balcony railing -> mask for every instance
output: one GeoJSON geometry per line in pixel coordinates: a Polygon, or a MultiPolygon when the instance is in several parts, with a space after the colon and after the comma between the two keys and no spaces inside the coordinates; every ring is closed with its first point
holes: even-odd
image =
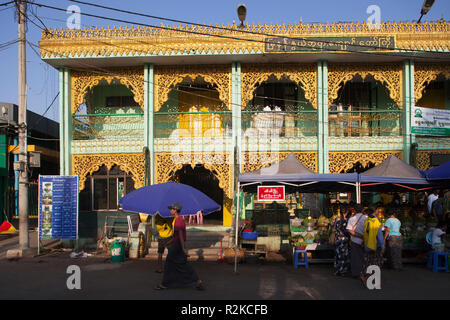
{"type": "Polygon", "coordinates": [[[154,114],[154,138],[200,138],[204,137],[215,138],[228,136],[232,136],[232,113],[229,111],[225,111],[221,112],[159,112],[154,114]]]}
{"type": "Polygon", "coordinates": [[[373,136],[400,136],[402,133],[402,114],[401,110],[366,110],[362,111],[329,111],[328,119],[329,125],[329,136],[346,136],[350,137],[373,136]]]}
{"type": "Polygon", "coordinates": [[[317,135],[317,110],[303,110],[301,111],[290,111],[286,112],[280,111],[242,111],[241,120],[242,118],[242,128],[244,136],[251,136],[268,137],[266,136],[291,137],[313,136],[317,135]]]}
{"type": "Polygon", "coordinates": [[[130,113],[128,114],[97,114],[73,115],[72,121],[73,127],[73,140],[110,139],[108,140],[118,139],[144,138],[144,115],[141,113],[130,113]]]}

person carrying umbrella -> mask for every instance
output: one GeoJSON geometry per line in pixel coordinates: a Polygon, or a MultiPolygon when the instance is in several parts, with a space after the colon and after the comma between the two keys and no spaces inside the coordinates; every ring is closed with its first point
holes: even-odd
{"type": "Polygon", "coordinates": [[[175,217],[174,226],[173,238],[167,243],[168,247],[168,253],[165,261],[163,279],[160,285],[155,287],[156,290],[163,290],[172,287],[187,285],[195,283],[195,288],[199,290],[204,290],[204,287],[196,272],[187,260],[188,255],[185,247],[186,235],[186,225],[184,219],[180,215],[182,207],[180,203],[174,202],[169,207],[171,215],[175,217]]]}

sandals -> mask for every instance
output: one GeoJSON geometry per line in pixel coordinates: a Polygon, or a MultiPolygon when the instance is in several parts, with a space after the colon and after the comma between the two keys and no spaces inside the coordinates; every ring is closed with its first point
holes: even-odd
{"type": "Polygon", "coordinates": [[[164,272],[157,270],[155,270],[155,273],[160,273],[160,274],[164,272]]]}
{"type": "Polygon", "coordinates": [[[195,289],[199,290],[200,291],[204,291],[205,290],[205,286],[204,288],[203,283],[199,283],[201,284],[195,285],[195,289]]]}
{"type": "Polygon", "coordinates": [[[154,289],[155,290],[165,290],[169,288],[167,287],[165,287],[161,285],[157,285],[154,289]]]}

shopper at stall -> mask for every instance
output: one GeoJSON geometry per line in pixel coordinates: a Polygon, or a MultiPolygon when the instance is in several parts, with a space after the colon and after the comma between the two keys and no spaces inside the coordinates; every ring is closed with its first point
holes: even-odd
{"type": "Polygon", "coordinates": [[[157,214],[156,213],[155,220],[156,228],[158,232],[158,247],[157,251],[158,253],[157,270],[154,272],[162,273],[162,266],[163,268],[162,259],[163,255],[168,243],[172,239],[173,231],[174,217],[168,218],[164,218],[157,214]]]}
{"type": "Polygon", "coordinates": [[[364,259],[363,235],[364,233],[364,223],[367,217],[366,215],[362,213],[363,208],[360,204],[356,204],[354,207],[357,213],[352,217],[348,221],[347,226],[347,230],[351,236],[350,242],[351,250],[350,256],[351,264],[351,273],[354,278],[358,278],[360,275],[362,270],[364,259]]]}
{"type": "Polygon", "coordinates": [[[438,199],[438,192],[439,191],[435,190],[429,196],[428,194],[427,202],[427,206],[428,214],[431,215],[432,215],[432,205],[434,201],[438,199]]]}
{"type": "Polygon", "coordinates": [[[164,268],[164,273],[162,283],[155,288],[157,290],[161,290],[169,288],[187,285],[195,283],[195,288],[199,290],[204,290],[203,284],[196,272],[187,260],[188,255],[185,247],[186,235],[186,225],[184,219],[179,215],[181,211],[182,207],[180,203],[176,202],[169,206],[170,212],[175,217],[174,228],[174,232],[173,237],[169,243],[168,253],[164,268]]]}
{"type": "Polygon", "coordinates": [[[364,241],[364,262],[361,274],[361,279],[364,285],[366,286],[367,278],[371,275],[367,274],[367,267],[374,265],[378,266],[381,268],[383,264],[384,243],[384,239],[382,231],[382,226],[381,224],[375,215],[373,209],[370,208],[366,210],[368,216],[364,223],[364,233],[363,237],[364,241]]]}
{"type": "Polygon", "coordinates": [[[350,213],[346,206],[341,206],[338,217],[334,220],[333,227],[335,231],[335,252],[334,271],[334,275],[343,275],[350,271],[350,257],[349,238],[349,234],[346,229],[349,215],[350,213]]]}
{"type": "Polygon", "coordinates": [[[397,213],[396,211],[390,208],[387,212],[387,216],[389,217],[384,224],[385,230],[384,240],[386,245],[387,250],[386,251],[388,259],[388,263],[394,270],[399,271],[402,269],[402,243],[403,245],[402,236],[400,230],[401,224],[400,220],[396,217],[397,213]]]}
{"type": "Polygon", "coordinates": [[[438,194],[438,198],[432,203],[432,216],[434,216],[438,221],[439,222],[443,222],[444,216],[443,200],[442,196],[438,194]]]}

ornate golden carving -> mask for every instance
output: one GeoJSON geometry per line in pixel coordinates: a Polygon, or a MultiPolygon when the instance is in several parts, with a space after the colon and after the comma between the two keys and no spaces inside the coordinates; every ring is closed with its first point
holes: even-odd
{"type": "Polygon", "coordinates": [[[251,33],[240,33],[235,24],[226,26],[204,26],[190,25],[147,27],[92,28],[83,30],[57,29],[43,30],[40,45],[42,58],[50,57],[81,56],[85,55],[96,56],[146,55],[197,54],[211,52],[212,54],[256,52],[264,52],[264,39],[269,35],[282,35],[294,37],[311,36],[343,36],[370,35],[377,36],[396,35],[396,48],[409,49],[426,49],[433,48],[444,51],[450,48],[449,39],[450,23],[445,21],[427,22],[419,24],[412,22],[382,22],[378,29],[371,28],[364,22],[339,23],[287,24],[270,24],[246,25],[245,30],[251,33]],[[235,38],[249,39],[254,41],[243,41],[235,38]]]}
{"type": "MultiPolygon", "coordinates": [[[[266,167],[273,163],[282,161],[293,151],[288,151],[286,152],[246,152],[242,153],[242,172],[249,172],[257,170],[263,167],[266,167]]],[[[317,152],[293,152],[296,157],[301,163],[315,172],[318,172],[318,165],[317,152]]]]}
{"type": "Polygon", "coordinates": [[[422,98],[423,91],[425,88],[431,81],[436,80],[439,75],[443,75],[446,79],[450,78],[450,63],[415,63],[414,68],[414,92],[415,104],[422,98]]]}
{"type": "Polygon", "coordinates": [[[376,165],[380,164],[383,161],[391,155],[393,155],[401,159],[402,159],[402,151],[379,151],[381,152],[373,151],[367,152],[329,152],[329,173],[344,173],[348,170],[352,169],[354,165],[358,162],[363,166],[367,166],[370,162],[376,165]]]}
{"type": "Polygon", "coordinates": [[[206,169],[211,171],[219,180],[219,187],[223,189],[225,195],[229,198],[233,197],[233,182],[232,165],[229,153],[186,153],[182,154],[174,153],[155,153],[155,183],[161,183],[169,181],[176,172],[183,167],[184,164],[189,164],[194,168],[196,164],[203,164],[206,169]]]}
{"type": "Polygon", "coordinates": [[[129,68],[113,68],[105,70],[105,72],[75,71],[71,72],[72,113],[76,113],[81,104],[83,104],[87,91],[98,85],[101,80],[105,80],[109,85],[113,80],[117,80],[122,84],[131,89],[134,95],[134,99],[143,110],[144,108],[144,71],[143,67],[131,67],[129,68]]]}
{"type": "Polygon", "coordinates": [[[176,85],[182,82],[185,78],[189,78],[193,81],[198,77],[202,77],[204,81],[211,84],[216,87],[221,101],[231,110],[231,97],[230,93],[231,83],[231,64],[229,65],[220,65],[176,66],[156,66],[154,76],[155,88],[155,111],[159,111],[162,106],[168,99],[169,92],[174,89],[176,85]]]}
{"type": "Polygon", "coordinates": [[[317,110],[317,78],[316,65],[312,64],[243,64],[241,70],[241,103],[243,110],[253,98],[254,91],[256,90],[259,85],[268,80],[270,76],[275,76],[279,81],[283,76],[294,82],[301,85],[305,93],[305,97],[317,110]]]}
{"type": "Polygon", "coordinates": [[[434,154],[450,154],[450,150],[419,150],[417,153],[417,169],[422,170],[426,170],[431,168],[431,155],[434,154]]]}
{"type": "Polygon", "coordinates": [[[328,66],[328,103],[330,104],[338,98],[338,92],[341,87],[341,83],[345,84],[347,82],[353,79],[356,75],[360,75],[364,80],[370,73],[374,78],[375,80],[379,81],[388,88],[391,97],[397,104],[400,109],[402,108],[402,66],[399,64],[334,64],[330,63],[328,66]]]}
{"type": "Polygon", "coordinates": [[[144,154],[91,154],[87,155],[72,155],[72,175],[79,175],[79,187],[80,191],[84,189],[87,175],[98,171],[103,164],[109,169],[111,169],[113,165],[118,165],[120,169],[129,174],[131,173],[134,181],[134,187],[137,189],[144,186],[145,169],[144,162],[144,154]]]}

